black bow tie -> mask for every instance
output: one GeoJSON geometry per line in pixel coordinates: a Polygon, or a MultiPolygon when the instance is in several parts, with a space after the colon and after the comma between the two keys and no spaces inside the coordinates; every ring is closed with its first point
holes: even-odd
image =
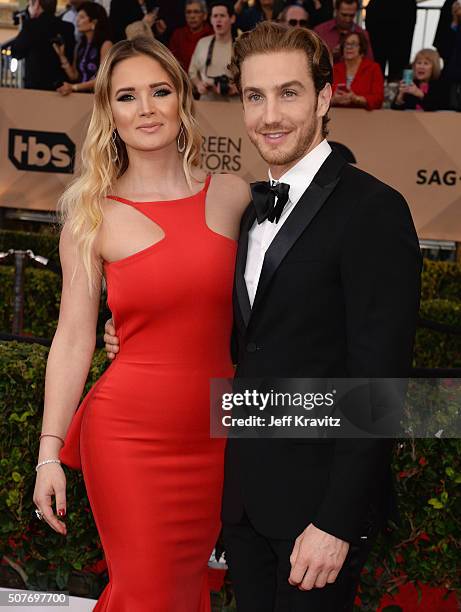
{"type": "Polygon", "coordinates": [[[258,225],[267,220],[278,223],[284,208],[288,200],[290,186],[285,183],[278,183],[272,187],[269,182],[254,182],[250,185],[252,194],[253,204],[256,210],[258,225]],[[275,202],[277,197],[277,202],[275,202]]]}

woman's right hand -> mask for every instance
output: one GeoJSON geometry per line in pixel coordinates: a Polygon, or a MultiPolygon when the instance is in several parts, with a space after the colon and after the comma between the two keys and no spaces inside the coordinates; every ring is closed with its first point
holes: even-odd
{"type": "Polygon", "coordinates": [[[403,104],[404,100],[404,96],[408,91],[408,86],[406,82],[402,80],[401,80],[399,84],[399,90],[396,98],[395,101],[397,104],[403,104]]]}
{"type": "Polygon", "coordinates": [[[53,512],[52,501],[52,496],[55,495],[56,511],[59,516],[66,516],[66,477],[63,469],[60,464],[54,463],[49,463],[38,468],[33,498],[34,505],[43,513],[43,520],[47,522],[53,530],[63,535],[67,535],[67,531],[66,524],[58,519],[53,512]]]}
{"type": "Polygon", "coordinates": [[[150,29],[151,29],[156,21],[156,17],[155,13],[151,12],[148,12],[147,14],[143,16],[142,21],[148,25],[150,29]]]}

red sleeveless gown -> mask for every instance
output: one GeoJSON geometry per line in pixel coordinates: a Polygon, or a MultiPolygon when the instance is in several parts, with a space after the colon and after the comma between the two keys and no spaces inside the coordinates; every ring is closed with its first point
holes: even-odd
{"type": "MultiPolygon", "coordinates": [[[[59,456],[62,462],[72,468],[82,470],[88,495],[108,566],[109,582],[94,609],[99,612],[209,612],[210,601],[207,579],[207,562],[219,533],[225,440],[209,438],[209,379],[215,377],[233,377],[230,353],[230,339],[232,319],[232,286],[237,242],[210,230],[205,221],[205,200],[210,177],[197,195],[172,201],[134,202],[112,196],[108,196],[132,207],[164,229],[165,237],[159,242],[123,259],[105,265],[109,304],[120,340],[120,350],[116,358],[89,392],[75,413],[59,456]]],[[[75,506],[79,500],[68,500],[75,506]]]]}

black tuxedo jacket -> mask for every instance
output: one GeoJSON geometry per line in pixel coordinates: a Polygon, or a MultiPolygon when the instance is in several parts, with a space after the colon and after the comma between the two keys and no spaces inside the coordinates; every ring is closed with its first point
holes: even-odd
{"type": "MultiPolygon", "coordinates": [[[[421,256],[417,237],[408,206],[400,194],[375,178],[346,163],[338,152],[332,151],[267,250],[253,306],[249,302],[244,278],[249,232],[255,220],[255,212],[251,204],[242,219],[234,289],[234,323],[233,346],[237,365],[236,378],[279,377],[285,378],[322,377],[407,377],[410,372],[420,293],[421,256]]],[[[394,508],[390,462],[393,442],[389,440],[316,439],[229,439],[227,445],[222,520],[233,524],[240,519],[244,509],[260,533],[275,538],[296,538],[311,521],[319,528],[349,542],[356,542],[374,526],[382,526],[394,508]]]]}

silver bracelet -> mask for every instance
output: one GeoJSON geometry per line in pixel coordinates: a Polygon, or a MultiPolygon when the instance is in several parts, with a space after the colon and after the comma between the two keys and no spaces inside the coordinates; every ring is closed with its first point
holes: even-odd
{"type": "Polygon", "coordinates": [[[60,459],[49,459],[41,462],[36,465],[37,466],[35,468],[37,472],[40,466],[50,463],[56,463],[61,464],[61,463],[60,459]]]}

